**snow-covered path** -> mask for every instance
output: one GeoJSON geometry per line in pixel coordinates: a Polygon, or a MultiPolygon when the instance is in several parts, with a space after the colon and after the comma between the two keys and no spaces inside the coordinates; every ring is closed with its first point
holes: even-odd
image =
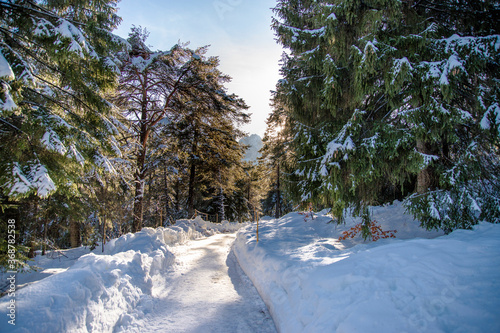
{"type": "Polygon", "coordinates": [[[242,271],[231,249],[236,234],[219,234],[204,239],[192,241],[184,245],[179,245],[171,248],[176,257],[176,263],[166,277],[167,285],[166,289],[158,290],[153,300],[153,304],[144,305],[151,310],[145,317],[133,320],[127,328],[127,332],[268,332],[276,332],[275,326],[265,305],[251,282],[242,271]]]}

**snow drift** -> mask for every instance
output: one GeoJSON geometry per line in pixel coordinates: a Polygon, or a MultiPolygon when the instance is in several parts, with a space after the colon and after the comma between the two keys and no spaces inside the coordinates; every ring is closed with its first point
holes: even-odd
{"type": "Polygon", "coordinates": [[[332,219],[322,212],[313,220],[293,212],[277,220],[269,219],[261,221],[259,228],[259,242],[256,243],[255,224],[240,230],[234,245],[234,251],[243,269],[253,282],[269,308],[279,331],[286,332],[500,332],[500,319],[497,314],[500,307],[500,226],[483,222],[472,231],[459,230],[445,236],[437,232],[428,232],[418,227],[418,222],[405,214],[400,204],[373,209],[373,216],[384,230],[397,229],[396,239],[383,239],[376,242],[364,241],[360,238],[337,241],[342,232],[360,222],[350,217],[345,225],[337,226],[327,223],[332,219]]]}
{"type": "MultiPolygon", "coordinates": [[[[0,331],[5,332],[115,332],[124,331],[134,316],[141,316],[148,311],[148,304],[157,291],[161,291],[163,280],[161,276],[175,259],[168,246],[184,243],[189,240],[225,231],[233,231],[242,225],[231,223],[216,224],[197,219],[181,221],[175,226],[167,228],[146,228],[135,234],[127,234],[106,244],[104,254],[99,250],[83,255],[70,266],[63,257],[58,265],[69,269],[59,269],[58,273],[42,279],[18,290],[15,295],[16,307],[16,326],[11,325],[5,320],[0,320],[0,331]]],[[[7,296],[0,299],[0,317],[7,318],[7,306],[11,298],[7,296]]],[[[18,274],[18,281],[30,281],[29,275],[44,277],[41,273],[34,272],[18,274]]],[[[50,263],[51,268],[55,266],[54,260],[48,260],[42,257],[37,259],[37,263],[50,263]]],[[[69,251],[83,254],[83,248],[69,251]]]]}

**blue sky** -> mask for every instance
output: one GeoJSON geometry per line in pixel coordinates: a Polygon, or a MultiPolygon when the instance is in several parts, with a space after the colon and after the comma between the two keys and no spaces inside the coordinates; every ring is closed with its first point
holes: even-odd
{"type": "Polygon", "coordinates": [[[220,56],[220,70],[234,79],[227,86],[229,91],[242,97],[250,107],[248,112],[252,114],[252,123],[243,127],[244,132],[255,133],[263,136],[265,129],[265,121],[271,109],[269,105],[271,94],[279,78],[279,61],[282,51],[281,47],[274,41],[274,34],[270,27],[272,14],[271,8],[275,6],[275,0],[140,0],[120,0],[118,14],[123,19],[122,24],[114,33],[126,38],[132,25],[142,26],[150,32],[148,43],[155,50],[168,50],[178,42],[189,42],[192,49],[210,44],[208,55],[220,56]]]}

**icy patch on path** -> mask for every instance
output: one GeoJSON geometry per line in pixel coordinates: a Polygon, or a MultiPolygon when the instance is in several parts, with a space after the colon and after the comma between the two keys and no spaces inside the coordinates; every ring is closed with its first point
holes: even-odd
{"type": "Polygon", "coordinates": [[[166,289],[159,291],[150,307],[152,311],[144,317],[136,317],[132,313],[123,331],[132,332],[255,332],[276,332],[275,326],[265,305],[252,284],[240,268],[234,255],[231,250],[231,246],[235,238],[235,234],[220,234],[204,239],[192,241],[184,245],[175,246],[171,249],[175,256],[176,263],[166,278],[166,289]]]}

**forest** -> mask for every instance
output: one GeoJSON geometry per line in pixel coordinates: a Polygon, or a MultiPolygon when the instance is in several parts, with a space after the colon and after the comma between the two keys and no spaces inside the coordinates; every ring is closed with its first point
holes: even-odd
{"type": "Polygon", "coordinates": [[[224,86],[232,79],[219,70],[219,58],[207,55],[207,46],[191,49],[188,44],[173,45],[169,50],[154,50],[147,44],[148,30],[133,26],[127,41],[112,33],[120,23],[116,0],[53,0],[27,1],[0,1],[0,196],[1,214],[0,237],[0,265],[7,265],[8,221],[16,221],[16,265],[21,265],[39,249],[97,246],[98,242],[148,227],[167,226],[182,218],[192,218],[198,211],[212,215],[215,220],[250,221],[264,214],[278,217],[292,210],[330,208],[335,222],[342,223],[347,210],[363,218],[363,234],[369,237],[371,219],[369,208],[398,200],[428,229],[468,229],[481,221],[500,222],[500,84],[499,3],[494,1],[375,0],[371,1],[280,0],[276,3],[272,28],[285,51],[281,63],[281,79],[277,84],[259,163],[241,161],[246,148],[238,143],[246,135],[238,127],[250,120],[247,103],[224,86]]]}
{"type": "Polygon", "coordinates": [[[255,163],[241,160],[246,148],[238,142],[245,135],[238,126],[249,121],[248,107],[242,99],[228,91],[224,85],[232,79],[219,70],[219,58],[206,55],[208,47],[190,49],[188,44],[173,45],[169,50],[154,50],[147,44],[148,30],[133,26],[127,41],[111,33],[120,22],[115,1],[1,1],[0,79],[1,139],[0,186],[2,222],[0,232],[1,265],[7,266],[8,221],[15,221],[18,266],[38,250],[77,247],[83,244],[92,248],[99,242],[147,227],[168,226],[180,218],[192,218],[199,210],[215,221],[249,221],[262,212],[260,200],[269,194],[270,173],[255,163]]]}

